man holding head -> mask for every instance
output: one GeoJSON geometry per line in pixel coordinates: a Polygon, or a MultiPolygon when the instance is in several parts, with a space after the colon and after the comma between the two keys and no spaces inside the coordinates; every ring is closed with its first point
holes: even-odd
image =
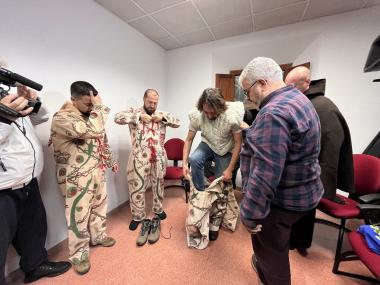
{"type": "Polygon", "coordinates": [[[112,156],[105,130],[105,125],[110,109],[103,104],[97,91],[90,83],[83,81],[77,81],[71,84],[71,101],[65,103],[53,117],[51,128],[51,139],[54,149],[54,156],[56,163],[56,174],[58,185],[65,199],[69,246],[69,259],[73,263],[75,271],[80,274],[85,274],[90,270],[89,251],[89,244],[110,247],[115,244],[115,239],[106,235],[107,194],[105,182],[105,168],[112,168],[113,173],[118,171],[118,166],[112,156]]]}
{"type": "MultiPolygon", "coordinates": [[[[19,117],[12,117],[0,112],[0,285],[5,284],[5,271],[6,259],[9,245],[12,244],[20,256],[20,267],[25,273],[25,283],[31,283],[43,277],[50,277],[57,276],[67,271],[71,265],[67,262],[49,262],[45,246],[47,231],[47,225],[45,208],[41,197],[37,178],[41,175],[43,167],[43,157],[42,148],[33,126],[46,122],[48,118],[48,113],[43,104],[38,113],[32,113],[34,107],[27,107],[29,99],[37,99],[37,93],[23,85],[17,88],[17,93],[6,94],[0,99],[0,103],[18,113],[19,117]]],[[[0,58],[0,68],[6,65],[0,58]]]]}
{"type": "Polygon", "coordinates": [[[164,147],[166,128],[169,127],[178,128],[180,125],[178,119],[166,112],[156,110],[160,96],[157,91],[153,89],[148,89],[144,92],[143,101],[143,106],[139,108],[130,108],[115,115],[115,123],[122,125],[128,124],[132,142],[132,149],[129,158],[127,168],[127,175],[130,197],[130,204],[132,216],[132,220],[129,226],[129,230],[136,230],[140,222],[142,222],[141,232],[137,240],[137,245],[141,246],[145,244],[149,237],[149,243],[153,243],[158,240],[160,231],[160,220],[166,219],[166,214],[163,209],[164,187],[164,178],[166,170],[167,161],[166,154],[164,147]],[[153,194],[153,203],[152,212],[156,215],[152,220],[148,219],[145,210],[145,190],[151,186],[153,194]]]}
{"type": "Polygon", "coordinates": [[[300,92],[291,86],[286,86],[282,78],[282,71],[280,67],[272,58],[258,57],[252,60],[244,69],[239,79],[241,85],[250,99],[261,108],[252,126],[245,130],[246,139],[243,145],[240,157],[241,161],[242,187],[246,194],[241,204],[241,214],[243,223],[251,234],[253,250],[252,265],[258,274],[261,284],[276,285],[290,285],[289,244],[291,226],[310,211],[315,208],[323,194],[323,186],[320,180],[320,168],[318,162],[318,157],[320,149],[320,126],[318,116],[311,102],[300,92]]]}
{"type": "MultiPolygon", "coordinates": [[[[350,193],[354,192],[353,158],[350,131],[346,122],[343,116],[335,104],[328,98],[324,96],[324,88],[320,90],[314,87],[315,91],[309,89],[311,81],[309,69],[303,66],[299,66],[290,71],[285,80],[286,85],[292,85],[307,96],[315,108],[320,120],[321,128],[321,150],[318,158],[321,169],[321,178],[324,188],[324,193],[323,197],[337,203],[345,203],[335,195],[337,189],[350,193]]],[[[311,246],[312,241],[316,210],[304,217],[299,221],[293,225],[292,230],[290,246],[297,249],[302,256],[307,254],[306,249],[311,246]]]]}
{"type": "MultiPolygon", "coordinates": [[[[190,111],[189,116],[190,124],[183,151],[183,175],[188,178],[190,174],[189,163],[191,168],[191,178],[196,191],[205,191],[204,176],[204,167],[206,162],[212,159],[215,163],[215,178],[223,177],[223,182],[231,181],[234,169],[239,157],[242,140],[241,129],[244,113],[244,107],[242,102],[232,102],[226,103],[219,88],[208,88],[204,90],[197,103],[196,109],[190,111]],[[189,156],[192,144],[197,131],[201,131],[202,141],[189,158],[189,156]]],[[[210,224],[209,239],[213,241],[218,238],[219,224],[210,224]]]]}

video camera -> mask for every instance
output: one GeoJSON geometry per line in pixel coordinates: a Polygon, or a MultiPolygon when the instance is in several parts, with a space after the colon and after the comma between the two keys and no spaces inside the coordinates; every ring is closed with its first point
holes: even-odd
{"type": "MultiPolygon", "coordinates": [[[[0,84],[8,86],[7,90],[0,86],[0,99],[8,95],[8,93],[11,87],[15,87],[24,85],[29,87],[38,91],[42,90],[43,86],[29,79],[4,68],[0,68],[0,84]]],[[[0,103],[0,117],[2,113],[3,114],[13,117],[20,117],[21,114],[14,110],[0,103]]],[[[37,100],[28,99],[28,103],[25,109],[30,108],[28,107],[33,107],[33,112],[37,114],[41,106],[41,102],[39,98],[35,99],[37,100]]]]}

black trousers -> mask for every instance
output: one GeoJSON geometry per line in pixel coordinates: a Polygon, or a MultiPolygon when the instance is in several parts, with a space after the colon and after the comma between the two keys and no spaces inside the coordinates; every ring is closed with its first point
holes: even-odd
{"type": "Polygon", "coordinates": [[[267,285],[287,285],[291,284],[291,280],[289,258],[289,244],[292,226],[295,223],[308,213],[310,211],[302,212],[298,212],[286,210],[273,205],[272,204],[270,212],[267,217],[259,221],[262,226],[262,231],[255,235],[251,235],[253,249],[257,259],[257,266],[261,280],[267,285]]]}
{"type": "Polygon", "coordinates": [[[314,229],[316,210],[316,208],[315,208],[304,216],[292,226],[290,241],[290,249],[295,249],[299,248],[302,249],[306,249],[310,247],[312,243],[314,229]]]}
{"type": "Polygon", "coordinates": [[[0,281],[0,285],[5,284],[5,266],[8,247],[12,243],[17,252],[20,256],[20,268],[25,272],[31,271],[35,269],[42,263],[47,260],[47,252],[45,248],[45,244],[47,232],[47,225],[45,209],[40,194],[37,179],[34,178],[29,184],[22,188],[15,190],[0,190],[0,281]]]}

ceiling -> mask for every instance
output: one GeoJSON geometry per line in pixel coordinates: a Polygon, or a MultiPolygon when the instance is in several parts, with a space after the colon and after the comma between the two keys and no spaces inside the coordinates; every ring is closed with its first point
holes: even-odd
{"type": "Polygon", "coordinates": [[[165,49],[168,50],[216,40],[224,38],[257,31],[307,20],[369,7],[380,4],[380,0],[95,0],[95,1],[165,49]]]}

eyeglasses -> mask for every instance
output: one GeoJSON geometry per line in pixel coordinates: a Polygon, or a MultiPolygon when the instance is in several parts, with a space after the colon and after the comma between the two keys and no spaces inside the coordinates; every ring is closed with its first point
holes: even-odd
{"type": "Polygon", "coordinates": [[[243,89],[243,91],[244,95],[248,97],[250,89],[260,80],[256,80],[249,88],[245,89],[243,89]]]}

